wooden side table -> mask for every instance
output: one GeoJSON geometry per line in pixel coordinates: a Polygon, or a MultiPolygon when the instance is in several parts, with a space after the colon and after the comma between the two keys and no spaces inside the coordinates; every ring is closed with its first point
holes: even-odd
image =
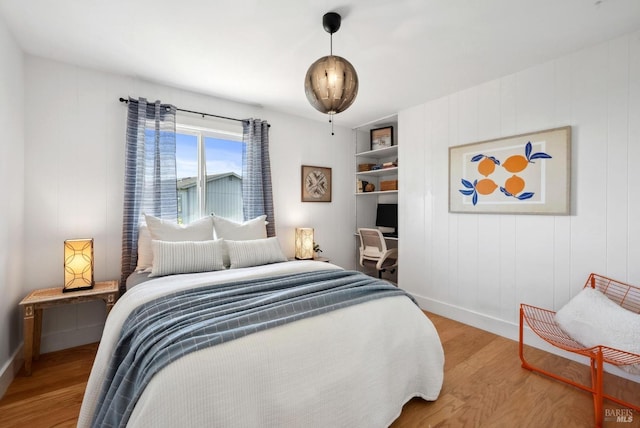
{"type": "Polygon", "coordinates": [[[72,303],[97,300],[103,300],[106,305],[107,316],[119,296],[118,280],[110,280],[112,281],[96,282],[92,289],[67,292],[63,293],[63,287],[40,289],[32,291],[18,304],[23,307],[24,321],[24,344],[25,374],[30,377],[33,358],[38,359],[40,352],[40,346],[42,326],[42,316],[44,308],[72,303]]]}
{"type": "MultiPolygon", "coordinates": [[[[315,257],[312,259],[303,259],[306,260],[310,260],[324,262],[330,262],[330,259],[326,257],[315,257]]],[[[297,259],[294,257],[288,257],[288,261],[292,261],[303,260],[301,259],[297,259]]]]}

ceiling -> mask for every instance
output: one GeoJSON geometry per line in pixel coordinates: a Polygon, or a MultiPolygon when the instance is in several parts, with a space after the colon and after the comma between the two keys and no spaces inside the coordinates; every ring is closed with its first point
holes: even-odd
{"type": "MultiPolygon", "coordinates": [[[[154,82],[319,120],[326,121],[327,117],[312,108],[304,96],[303,81],[308,67],[318,58],[329,54],[329,36],[322,27],[322,15],[332,10],[343,15],[342,26],[333,38],[333,52],[349,60],[357,70],[360,81],[358,97],[351,107],[335,117],[337,125],[354,126],[489,80],[497,78],[619,36],[640,29],[640,0],[217,0],[0,0],[0,14],[24,51],[30,54],[100,70],[138,77],[154,82]]],[[[146,94],[122,94],[134,96],[153,96],[146,94]]]]}

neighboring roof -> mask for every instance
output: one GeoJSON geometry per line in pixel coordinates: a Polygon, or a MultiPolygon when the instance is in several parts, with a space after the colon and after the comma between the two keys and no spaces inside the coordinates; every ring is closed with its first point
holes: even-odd
{"type": "MultiPolygon", "coordinates": [[[[197,181],[197,177],[186,177],[178,180],[177,185],[177,189],[181,190],[196,186],[197,181]]],[[[221,179],[227,177],[234,177],[241,181],[242,177],[236,173],[232,172],[228,172],[224,173],[207,175],[207,183],[221,179]]]]}

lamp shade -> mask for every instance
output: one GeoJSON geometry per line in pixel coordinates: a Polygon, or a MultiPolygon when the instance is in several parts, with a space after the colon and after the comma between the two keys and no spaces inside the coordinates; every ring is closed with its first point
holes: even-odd
{"type": "Polygon", "coordinates": [[[314,62],[308,69],[305,79],[305,93],[308,100],[315,109],[323,113],[330,114],[336,114],[342,112],[352,105],[357,95],[358,89],[358,77],[355,69],[350,62],[339,56],[330,55],[321,58],[314,62]]]}
{"type": "Polygon", "coordinates": [[[314,259],[314,228],[295,228],[295,259],[314,259]]]}
{"type": "Polygon", "coordinates": [[[93,254],[93,238],[88,239],[73,239],[64,241],[64,292],[80,290],[93,288],[94,283],[93,254]]]}

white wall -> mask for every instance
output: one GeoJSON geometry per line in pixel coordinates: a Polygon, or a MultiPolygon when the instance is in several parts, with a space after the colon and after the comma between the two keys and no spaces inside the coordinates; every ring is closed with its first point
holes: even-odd
{"type": "MultiPolygon", "coordinates": [[[[25,230],[26,254],[36,268],[27,270],[20,293],[24,295],[35,288],[61,286],[63,240],[76,237],[94,237],[95,280],[116,279],[120,277],[122,195],[123,188],[126,106],[118,101],[119,96],[145,97],[150,100],[158,99],[182,108],[240,118],[255,117],[268,120],[271,125],[270,140],[277,234],[286,253],[293,256],[293,228],[298,225],[316,227],[318,241],[334,263],[348,267],[352,266],[351,239],[345,219],[353,219],[353,205],[345,192],[352,189],[348,166],[353,154],[350,129],[337,127],[335,136],[331,137],[328,125],[243,104],[235,103],[122,76],[98,72],[27,55],[25,86],[25,230]],[[301,163],[332,167],[334,198],[331,204],[300,203],[300,167],[301,163]]],[[[46,310],[44,315],[42,345],[43,352],[99,340],[104,321],[104,305],[92,302],[46,310]]]]}
{"type": "Polygon", "coordinates": [[[557,310],[580,290],[591,271],[640,285],[640,198],[638,193],[640,149],[640,36],[638,32],[517,73],[399,112],[399,140],[401,225],[400,256],[400,286],[413,292],[426,309],[517,339],[518,309],[521,302],[557,310]],[[448,209],[448,147],[478,141],[556,127],[572,125],[572,214],[567,216],[449,214],[448,209]]]}
{"type": "Polygon", "coordinates": [[[14,375],[15,368],[12,362],[21,341],[18,303],[22,299],[23,275],[23,233],[24,183],[23,166],[24,162],[23,105],[24,101],[23,90],[23,54],[9,32],[4,22],[0,16],[0,93],[0,128],[2,132],[0,139],[0,181],[4,186],[2,209],[0,211],[0,397],[4,393],[14,375]]]}

